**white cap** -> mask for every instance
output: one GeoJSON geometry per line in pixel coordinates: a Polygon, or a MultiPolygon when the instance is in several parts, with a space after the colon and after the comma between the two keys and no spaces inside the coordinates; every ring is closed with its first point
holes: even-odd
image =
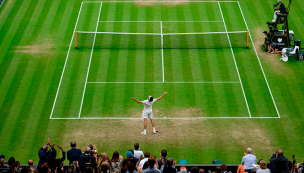
{"type": "Polygon", "coordinates": [[[281,3],[281,0],[278,0],[278,3],[281,3]]]}

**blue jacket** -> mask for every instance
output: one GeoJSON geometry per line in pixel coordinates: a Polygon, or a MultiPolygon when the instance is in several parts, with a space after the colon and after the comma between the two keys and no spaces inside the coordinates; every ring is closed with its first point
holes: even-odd
{"type": "MultiPolygon", "coordinates": [[[[38,153],[39,159],[40,159],[38,163],[38,167],[39,165],[43,165],[46,161],[48,157],[51,158],[51,152],[45,152],[43,151],[43,147],[41,147],[38,153]]],[[[52,148],[52,151],[56,149],[52,148]]]]}
{"type": "Polygon", "coordinates": [[[67,159],[69,160],[69,164],[73,163],[73,161],[78,161],[79,165],[81,165],[81,161],[80,157],[82,153],[80,149],[73,148],[68,151],[67,152],[67,159]]]}

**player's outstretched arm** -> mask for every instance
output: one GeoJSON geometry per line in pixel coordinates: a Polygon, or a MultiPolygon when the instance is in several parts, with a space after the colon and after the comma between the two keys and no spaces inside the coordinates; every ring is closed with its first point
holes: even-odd
{"type": "Polygon", "coordinates": [[[167,94],[167,90],[165,93],[164,91],[164,94],[155,100],[157,100],[157,101],[161,99],[161,98],[167,94]]]}
{"type": "Polygon", "coordinates": [[[142,104],[144,102],[136,100],[134,97],[132,98],[131,99],[133,100],[137,102],[137,103],[141,103],[142,104]]]}

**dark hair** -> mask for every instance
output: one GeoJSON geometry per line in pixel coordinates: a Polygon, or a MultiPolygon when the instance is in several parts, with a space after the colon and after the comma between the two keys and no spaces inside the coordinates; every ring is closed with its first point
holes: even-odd
{"type": "Polygon", "coordinates": [[[19,166],[20,168],[20,163],[21,162],[17,161],[16,160],[15,165],[17,168],[19,166]]]}
{"type": "Polygon", "coordinates": [[[131,151],[134,157],[134,150],[130,149],[127,151],[131,151]]]}
{"type": "Polygon", "coordinates": [[[52,159],[56,159],[57,153],[57,151],[56,150],[52,150],[51,153],[51,157],[52,159]]]}
{"type": "Polygon", "coordinates": [[[227,171],[227,166],[224,164],[222,164],[221,167],[221,172],[223,172],[227,171]]]}
{"type": "Polygon", "coordinates": [[[104,173],[107,173],[108,167],[106,164],[101,164],[101,166],[100,171],[104,173]]]}
{"type": "Polygon", "coordinates": [[[125,167],[126,166],[128,166],[129,162],[127,159],[124,159],[122,163],[122,165],[121,172],[123,172],[121,173],[126,172],[125,167]]]}
{"type": "Polygon", "coordinates": [[[37,167],[38,173],[42,173],[42,168],[41,167],[43,166],[40,165],[37,167]]]}
{"type": "Polygon", "coordinates": [[[8,165],[14,164],[15,166],[15,162],[16,162],[14,157],[10,157],[8,161],[8,165]]]}
{"type": "Polygon", "coordinates": [[[165,149],[161,150],[161,155],[162,157],[166,157],[167,155],[167,151],[168,150],[165,149]]]}
{"type": "Polygon", "coordinates": [[[93,145],[91,144],[90,143],[88,147],[92,148],[90,149],[93,150],[93,145]]]}
{"type": "Polygon", "coordinates": [[[119,159],[119,153],[116,151],[115,151],[112,156],[111,162],[112,161],[114,160],[112,159],[117,159],[115,158],[119,159]]]}
{"type": "Polygon", "coordinates": [[[91,156],[90,155],[86,155],[84,161],[86,162],[90,162],[91,158],[91,156]]]}
{"type": "Polygon", "coordinates": [[[145,158],[149,158],[150,156],[150,154],[147,150],[144,154],[144,155],[145,158]]]}
{"type": "Polygon", "coordinates": [[[128,168],[128,172],[131,173],[133,173],[135,169],[135,167],[133,163],[132,163],[130,164],[129,164],[128,168]]]}
{"type": "Polygon", "coordinates": [[[26,167],[21,169],[21,173],[29,173],[28,167],[27,169],[26,167]]]}
{"type": "Polygon", "coordinates": [[[74,141],[72,141],[70,145],[72,146],[70,147],[76,147],[76,142],[74,141]]]}
{"type": "Polygon", "coordinates": [[[149,101],[153,101],[153,97],[151,96],[150,95],[149,101]]]}
{"type": "Polygon", "coordinates": [[[155,159],[151,159],[151,157],[148,161],[148,164],[150,168],[153,168],[155,164],[155,159]]]}
{"type": "Polygon", "coordinates": [[[173,160],[174,159],[170,158],[168,159],[167,160],[167,166],[170,167],[173,165],[173,160]]]}
{"type": "Polygon", "coordinates": [[[135,143],[134,146],[135,149],[138,149],[139,147],[139,143],[135,143]]]}
{"type": "Polygon", "coordinates": [[[191,169],[191,173],[199,173],[199,168],[197,167],[192,167],[191,169]]]}
{"type": "Polygon", "coordinates": [[[216,173],[220,173],[221,171],[221,169],[218,165],[215,169],[215,171],[216,173]]]}
{"type": "Polygon", "coordinates": [[[149,166],[148,161],[146,161],[143,166],[143,170],[147,169],[149,166]]]}
{"type": "Polygon", "coordinates": [[[47,165],[43,165],[41,169],[41,172],[44,173],[48,173],[49,170],[49,166],[47,165]]]}
{"type": "Polygon", "coordinates": [[[84,173],[93,173],[94,171],[92,167],[89,166],[85,168],[84,173]]]}

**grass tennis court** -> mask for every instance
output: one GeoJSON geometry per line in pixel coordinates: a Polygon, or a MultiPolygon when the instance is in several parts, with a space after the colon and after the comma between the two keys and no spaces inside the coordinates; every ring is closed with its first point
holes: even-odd
{"type": "MultiPolygon", "coordinates": [[[[106,151],[110,155],[116,150],[122,154],[136,142],[140,143],[142,150],[159,155],[161,149],[166,148],[169,156],[177,160],[186,159],[190,163],[211,163],[213,159],[219,159],[224,163],[239,163],[246,148],[251,147],[257,158],[269,159],[275,147],[280,147],[288,158],[295,153],[299,160],[304,159],[302,130],[303,122],[303,62],[293,60],[288,63],[279,62],[279,56],[266,54],[261,47],[264,38],[262,32],[267,29],[266,21],[273,19],[272,5],[275,1],[205,1],[170,1],[109,2],[70,0],[71,1],[57,0],[52,1],[40,0],[14,1],[6,0],[0,11],[0,128],[1,154],[12,156],[24,163],[29,159],[38,160],[36,152],[48,138],[67,149],[70,141],[75,140],[80,147],[93,143],[102,151],[106,151]],[[167,95],[153,106],[156,127],[164,134],[140,136],[143,126],[141,116],[143,106],[134,102],[131,97],[142,101],[150,95],[158,97],[165,91],[169,91],[167,95]],[[247,30],[250,32],[249,49],[246,49],[247,30]],[[79,48],[75,49],[75,32],[77,32],[79,48]],[[136,35],[114,33],[138,33],[136,35]],[[201,35],[192,33],[211,33],[201,35]]],[[[303,39],[303,1],[294,0],[289,17],[290,28],[295,31],[295,38],[303,39]]]]}

